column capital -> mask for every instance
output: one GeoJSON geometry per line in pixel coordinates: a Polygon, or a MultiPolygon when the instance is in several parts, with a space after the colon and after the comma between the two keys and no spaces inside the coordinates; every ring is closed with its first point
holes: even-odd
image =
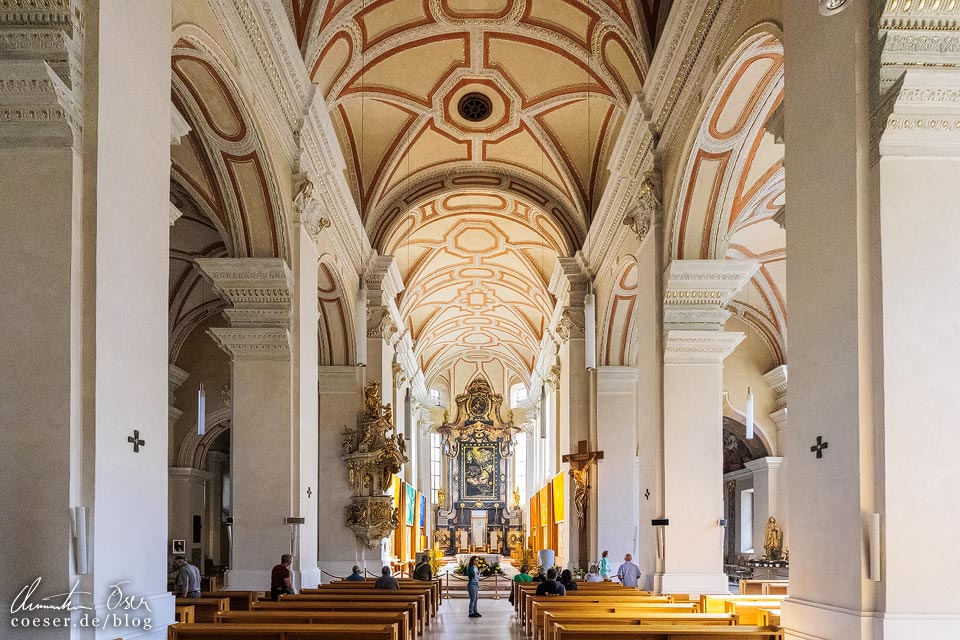
{"type": "Polygon", "coordinates": [[[232,306],[224,312],[233,327],[262,327],[289,328],[292,301],[293,277],[285,262],[278,258],[199,258],[194,261],[207,279],[211,282],[219,296],[232,306]]]}
{"type": "Polygon", "coordinates": [[[879,139],[879,152],[881,156],[960,156],[960,69],[921,69],[907,69],[899,82],[889,92],[875,117],[883,132],[879,139]]]}
{"type": "Polygon", "coordinates": [[[364,272],[363,277],[367,289],[373,292],[382,292],[386,300],[394,300],[405,288],[395,257],[391,255],[374,255],[369,261],[364,272]]]}
{"type": "Polygon", "coordinates": [[[289,330],[283,327],[261,327],[243,326],[241,327],[217,328],[209,329],[208,334],[212,336],[218,346],[231,356],[234,361],[289,360],[291,351],[290,346],[291,338],[289,330]]]}
{"type": "Polygon", "coordinates": [[[664,364],[708,364],[721,365],[723,361],[745,337],[743,333],[737,332],[709,331],[689,331],[669,330],[666,334],[664,354],[664,364]]]}
{"type": "Polygon", "coordinates": [[[731,314],[725,308],[756,272],[759,268],[759,262],[752,260],[672,260],[664,277],[664,322],[668,329],[714,330],[719,331],[731,314]]]}
{"type": "Polygon", "coordinates": [[[762,375],[762,380],[775,392],[775,408],[778,410],[786,407],[787,397],[788,368],[786,364],[778,366],[762,375]]]}
{"type": "Polygon", "coordinates": [[[745,468],[754,473],[759,471],[779,469],[783,462],[783,458],[770,456],[771,457],[763,457],[750,461],[744,463],[745,468]]]}
{"type": "Polygon", "coordinates": [[[555,296],[561,306],[583,307],[583,297],[588,292],[592,278],[582,253],[578,251],[574,257],[558,257],[548,287],[549,292],[555,296]]]}
{"type": "Polygon", "coordinates": [[[639,377],[639,373],[637,367],[619,366],[601,366],[597,368],[597,393],[625,393],[636,394],[639,377]]]}

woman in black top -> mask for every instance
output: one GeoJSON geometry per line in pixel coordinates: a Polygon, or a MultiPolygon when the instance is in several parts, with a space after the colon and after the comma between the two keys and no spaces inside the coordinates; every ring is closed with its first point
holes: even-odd
{"type": "Polygon", "coordinates": [[[577,584],[573,579],[572,572],[568,569],[562,571],[559,581],[564,587],[566,591],[577,590],[577,584]]]}

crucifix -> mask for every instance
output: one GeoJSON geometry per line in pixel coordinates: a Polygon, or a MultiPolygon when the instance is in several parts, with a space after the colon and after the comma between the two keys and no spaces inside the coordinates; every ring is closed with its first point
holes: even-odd
{"type": "Polygon", "coordinates": [[[810,451],[816,453],[816,458],[821,459],[823,456],[823,450],[828,448],[828,443],[822,441],[822,436],[817,436],[815,445],[811,446],[810,451]]]}
{"type": "MultiPolygon", "coordinates": [[[[577,453],[562,455],[562,461],[570,464],[570,474],[574,480],[575,488],[574,500],[577,510],[579,531],[585,531],[589,490],[588,477],[590,465],[604,457],[604,453],[600,451],[590,451],[587,441],[580,440],[578,444],[577,453]]],[[[581,565],[585,564],[588,552],[587,535],[579,537],[579,553],[581,565]]]]}
{"type": "Polygon", "coordinates": [[[141,446],[145,446],[145,440],[140,439],[140,435],[138,430],[134,430],[133,435],[127,438],[128,443],[133,444],[133,449],[134,453],[139,453],[141,446]]]}

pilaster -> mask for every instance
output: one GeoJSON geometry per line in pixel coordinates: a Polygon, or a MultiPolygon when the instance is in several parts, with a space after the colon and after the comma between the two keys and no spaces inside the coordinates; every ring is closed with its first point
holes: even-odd
{"type": "Polygon", "coordinates": [[[184,412],[175,406],[176,396],[177,392],[188,378],[190,374],[186,371],[171,363],[168,366],[168,419],[171,429],[184,412]]]}

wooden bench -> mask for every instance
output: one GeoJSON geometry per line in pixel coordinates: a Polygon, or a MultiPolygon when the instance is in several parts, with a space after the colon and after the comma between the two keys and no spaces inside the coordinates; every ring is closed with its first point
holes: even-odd
{"type": "Polygon", "coordinates": [[[738,602],[757,601],[767,603],[771,606],[779,606],[782,601],[786,596],[739,595],[708,595],[701,595],[701,611],[707,613],[722,613],[726,612],[726,602],[738,602]]]}
{"type": "Polygon", "coordinates": [[[195,609],[193,605],[177,605],[175,608],[175,618],[177,623],[195,623],[195,609]]]}
{"type": "MultiPolygon", "coordinates": [[[[649,598],[653,597],[671,601],[671,596],[656,596],[650,592],[617,586],[613,589],[608,588],[594,589],[590,588],[578,589],[567,594],[570,597],[579,597],[594,596],[598,597],[617,596],[628,598],[644,597],[649,598]]],[[[514,604],[518,618],[525,621],[527,599],[535,596],[539,583],[525,583],[518,586],[514,604]]]]}
{"type": "Polygon", "coordinates": [[[407,592],[391,590],[375,590],[371,592],[363,591],[356,592],[350,591],[339,592],[332,594],[327,593],[287,595],[281,596],[280,601],[306,601],[339,602],[364,601],[377,603],[384,602],[412,602],[416,605],[418,619],[422,619],[425,626],[430,626],[432,613],[427,604],[426,594],[419,592],[407,592]]]}
{"type": "Polygon", "coordinates": [[[396,624],[398,628],[398,640],[415,640],[409,611],[352,611],[276,610],[260,610],[258,611],[225,612],[217,615],[217,623],[270,624],[332,624],[336,623],[349,624],[396,624]]]}
{"type": "Polygon", "coordinates": [[[739,584],[739,595],[757,595],[768,594],[770,586],[777,587],[773,594],[781,594],[786,595],[789,581],[779,580],[740,579],[739,584]]]}
{"type": "MultiPolygon", "coordinates": [[[[373,588],[376,582],[375,578],[369,578],[363,581],[357,581],[341,580],[322,585],[316,589],[305,589],[301,591],[304,593],[310,593],[325,588],[373,588]]],[[[421,581],[408,578],[398,578],[399,585],[430,587],[438,603],[442,603],[443,598],[442,593],[442,585],[440,581],[436,579],[429,581],[421,581]]]]}
{"type": "Polygon", "coordinates": [[[738,620],[735,614],[668,613],[621,612],[611,613],[605,613],[547,612],[544,619],[543,632],[541,637],[545,640],[556,640],[555,627],[559,624],[570,625],[574,624],[611,625],[619,625],[630,626],[641,624],[652,625],[695,625],[718,626],[733,626],[737,624],[738,620]]]}
{"type": "Polygon", "coordinates": [[[773,624],[770,619],[769,610],[772,608],[769,602],[761,601],[727,601],[725,604],[726,611],[730,613],[734,613],[738,615],[742,624],[762,626],[769,626],[773,624]]]}
{"type": "Polygon", "coordinates": [[[221,624],[176,624],[168,627],[168,640],[191,640],[197,638],[212,640],[316,640],[320,639],[341,640],[398,640],[397,624],[369,624],[346,625],[342,624],[282,624],[268,625],[219,623],[221,624]]]}
{"type": "Polygon", "coordinates": [[[624,602],[581,603],[573,602],[556,602],[565,598],[553,598],[532,603],[528,624],[524,625],[526,634],[538,637],[544,626],[544,620],[546,612],[585,612],[590,611],[614,613],[626,612],[667,613],[698,613],[699,605],[695,603],[643,602],[628,601],[624,602]]]}
{"type": "Polygon", "coordinates": [[[262,596],[262,592],[254,591],[213,591],[209,592],[201,592],[201,597],[220,598],[229,598],[229,611],[248,611],[252,609],[252,605],[262,596]]]}
{"type": "Polygon", "coordinates": [[[429,609],[432,616],[436,616],[439,608],[439,600],[433,586],[428,583],[409,581],[400,582],[398,590],[378,590],[371,584],[357,582],[352,586],[343,586],[323,585],[317,589],[303,589],[300,595],[340,594],[361,595],[376,595],[382,592],[403,593],[423,593],[426,599],[426,605],[429,609]]]}
{"type": "Polygon", "coordinates": [[[197,623],[213,623],[218,613],[229,610],[230,600],[225,597],[178,598],[175,601],[176,606],[194,606],[194,621],[197,623]]]}
{"type": "Polygon", "coordinates": [[[783,631],[776,627],[740,626],[725,626],[707,627],[699,625],[641,625],[635,626],[567,624],[555,626],[555,640],[613,640],[628,639],[657,640],[783,640],[783,631]]]}
{"type": "Polygon", "coordinates": [[[407,602],[393,602],[361,600],[354,599],[343,601],[298,600],[289,600],[276,602],[268,601],[262,601],[255,604],[255,611],[290,611],[297,610],[320,611],[342,611],[346,612],[365,611],[378,611],[407,612],[410,618],[412,627],[416,629],[421,636],[424,632],[425,621],[419,617],[416,603],[411,601],[407,602]]]}
{"type": "Polygon", "coordinates": [[[642,603],[671,604],[670,596],[632,596],[624,594],[613,596],[577,594],[562,596],[541,596],[524,594],[524,604],[521,609],[520,622],[527,628],[529,634],[531,629],[531,619],[534,615],[533,607],[536,603],[562,600],[575,603],[619,604],[642,603]]]}

